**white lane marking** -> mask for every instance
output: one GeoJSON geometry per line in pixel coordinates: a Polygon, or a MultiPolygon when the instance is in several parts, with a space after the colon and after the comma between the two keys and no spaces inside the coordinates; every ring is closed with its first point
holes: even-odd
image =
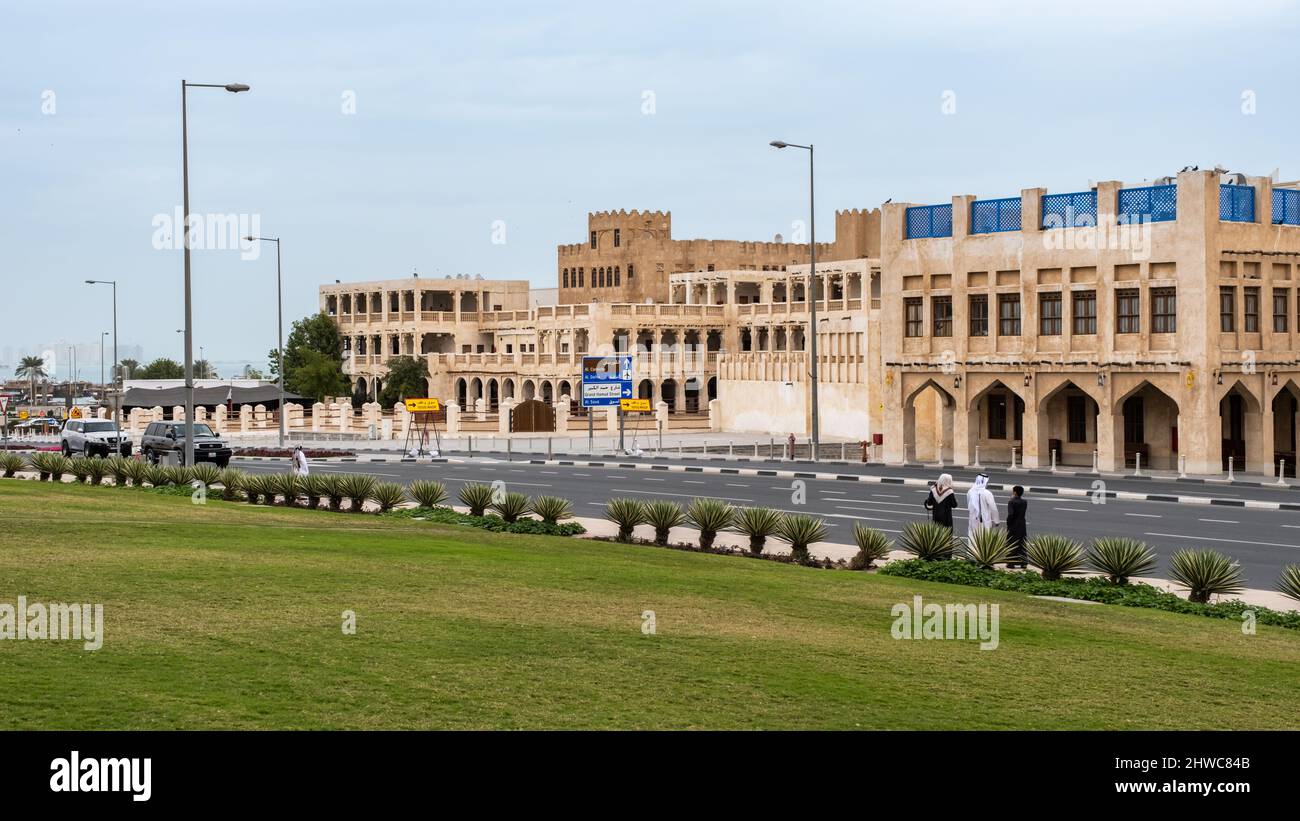
{"type": "Polygon", "coordinates": [[[1162,516],[1154,514],[1129,513],[1125,513],[1124,515],[1133,517],[1152,518],[1162,518],[1162,516]]]}
{"type": "Polygon", "coordinates": [[[683,483],[696,484],[706,484],[706,482],[698,480],[683,480],[683,483]]]}
{"type": "Polygon", "coordinates": [[[549,475],[556,475],[559,473],[556,471],[548,471],[542,470],[544,471],[538,471],[542,474],[549,475]]]}
{"type": "Polygon", "coordinates": [[[589,477],[590,475],[591,474],[585,473],[574,472],[572,475],[574,476],[589,477]]]}
{"type": "Polygon", "coordinates": [[[667,481],[662,478],[650,477],[640,477],[645,481],[662,482],[667,481]]]}
{"type": "Polygon", "coordinates": [[[726,483],[725,486],[730,487],[736,487],[747,488],[750,486],[746,484],[730,483],[726,483]]]}
{"type": "MultiPolygon", "coordinates": [[[[444,477],[446,481],[458,481],[470,483],[489,481],[488,477],[444,477]]],[[[513,481],[507,483],[511,486],[542,487],[554,487],[554,485],[547,483],[532,483],[513,481]]]]}
{"type": "Polygon", "coordinates": [[[1197,521],[1212,523],[1220,523],[1235,524],[1239,524],[1239,522],[1231,520],[1201,518],[1197,521]]]}
{"type": "Polygon", "coordinates": [[[869,494],[874,498],[899,498],[898,494],[869,494]]]}
{"type": "MultiPolygon", "coordinates": [[[[837,490],[833,490],[819,489],[819,492],[826,494],[844,494],[848,491],[837,490]]],[[[787,488],[781,488],[784,489],[789,489],[787,488]]]]}
{"type": "MultiPolygon", "coordinates": [[[[689,498],[697,498],[696,494],[681,494],[662,492],[628,489],[612,488],[610,492],[625,493],[634,493],[647,495],[666,496],[689,498]]],[[[754,500],[750,499],[727,497],[709,497],[726,501],[733,501],[753,503],[754,500]]]]}
{"type": "Polygon", "coordinates": [[[1083,512],[1085,513],[1089,512],[1087,509],[1071,508],[1055,507],[1052,509],[1056,511],[1071,512],[1083,512]]]}
{"type": "Polygon", "coordinates": [[[1143,535],[1171,538],[1184,539],[1195,541],[1208,541],[1243,544],[1248,544],[1260,546],[1272,546],[1296,549],[1300,546],[1289,544],[1253,541],[1238,539],[1233,539],[1215,538],[1203,536],[1194,536],[1178,534],[1160,533],[1148,532],[1143,535]]]}
{"type": "Polygon", "coordinates": [[[887,509],[849,505],[834,505],[835,509],[846,510],[856,510],[877,513],[889,513],[895,515],[899,514],[928,517],[930,514],[925,512],[907,511],[899,511],[887,509]]]}
{"type": "Polygon", "coordinates": [[[1284,528],[1300,529],[1300,525],[1280,525],[1284,528]]]}

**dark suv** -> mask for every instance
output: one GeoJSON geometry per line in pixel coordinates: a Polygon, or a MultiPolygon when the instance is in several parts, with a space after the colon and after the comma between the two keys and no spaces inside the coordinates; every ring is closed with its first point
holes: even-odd
{"type": "MultiPolygon", "coordinates": [[[[180,462],[184,464],[184,448],[185,422],[156,422],[149,424],[141,438],[140,449],[145,459],[156,465],[163,454],[175,452],[178,456],[180,462]]],[[[207,461],[216,463],[219,468],[227,467],[233,451],[228,444],[217,436],[206,423],[194,423],[194,458],[196,462],[207,461]]]]}

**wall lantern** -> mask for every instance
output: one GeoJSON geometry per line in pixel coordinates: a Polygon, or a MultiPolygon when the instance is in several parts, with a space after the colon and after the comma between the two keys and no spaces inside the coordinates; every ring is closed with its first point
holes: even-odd
{"type": "Polygon", "coordinates": [[[960,374],[955,376],[954,384],[954,388],[960,389],[962,384],[962,378],[960,374]]]}
{"type": "Polygon", "coordinates": [[[1023,381],[1023,385],[1026,387],[1030,386],[1032,378],[1031,374],[1025,373],[1023,381]]]}
{"type": "Polygon", "coordinates": [[[1106,377],[1104,372],[1099,372],[1097,376],[1097,382],[1098,386],[1103,387],[1105,386],[1106,377]]]}

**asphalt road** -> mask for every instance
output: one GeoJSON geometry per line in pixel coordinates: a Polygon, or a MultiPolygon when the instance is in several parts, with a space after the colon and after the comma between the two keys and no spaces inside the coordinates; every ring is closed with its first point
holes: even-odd
{"type": "MultiPolygon", "coordinates": [[[[556,495],[572,500],[577,516],[600,517],[608,499],[623,496],[647,499],[671,499],[685,504],[699,496],[719,498],[740,506],[762,506],[821,516],[831,530],[829,541],[852,544],[852,525],[858,521],[896,536],[907,522],[928,517],[922,505],[927,491],[921,487],[806,479],[804,504],[794,504],[794,480],[784,478],[672,472],[628,468],[539,465],[482,457],[464,461],[453,457],[450,462],[314,463],[311,470],[320,473],[369,473],[383,480],[408,484],[417,478],[445,481],[453,498],[461,483],[504,481],[509,489],[530,495],[556,495]]],[[[1300,561],[1300,513],[1232,507],[1109,499],[1097,505],[1087,499],[1031,494],[1028,512],[1029,533],[1054,532],[1085,542],[1105,534],[1131,536],[1147,542],[1160,556],[1159,572],[1165,574],[1168,557],[1179,547],[1205,547],[1222,551],[1240,561],[1249,587],[1272,589],[1284,565],[1300,561]]],[[[237,460],[231,465],[253,472],[280,472],[287,469],[287,462],[237,460]]],[[[964,494],[959,493],[957,534],[965,534],[964,494]]],[[[1009,492],[994,492],[1004,515],[1009,492]]]]}

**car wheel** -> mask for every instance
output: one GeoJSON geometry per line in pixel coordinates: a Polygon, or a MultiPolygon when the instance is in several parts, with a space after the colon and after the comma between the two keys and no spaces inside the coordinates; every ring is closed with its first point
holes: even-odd
{"type": "Polygon", "coordinates": [[[218,459],[216,462],[217,467],[223,470],[227,468],[229,464],[229,458],[224,459],[218,459]]]}
{"type": "Polygon", "coordinates": [[[157,464],[156,454],[150,449],[146,448],[143,452],[143,456],[146,462],[150,464],[157,464]]]}
{"type": "Polygon", "coordinates": [[[63,456],[71,458],[71,449],[68,443],[64,441],[61,448],[63,456]]]}

